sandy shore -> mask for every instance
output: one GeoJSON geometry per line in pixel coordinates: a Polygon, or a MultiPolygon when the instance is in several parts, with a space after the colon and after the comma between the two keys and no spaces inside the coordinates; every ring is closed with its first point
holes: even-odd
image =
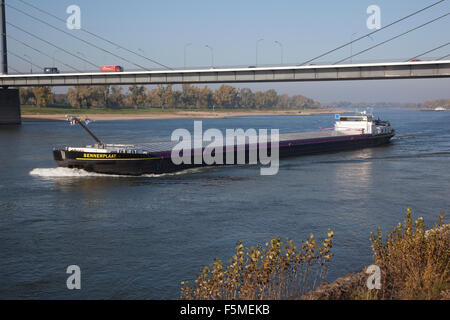
{"type": "MultiPolygon", "coordinates": [[[[343,113],[346,111],[340,110],[332,110],[323,109],[319,110],[292,110],[270,111],[246,111],[242,112],[224,111],[215,112],[209,111],[184,111],[165,113],[152,113],[130,114],[85,114],[79,113],[79,114],[98,121],[129,120],[154,119],[165,119],[188,118],[222,118],[233,117],[256,116],[273,116],[288,115],[305,116],[317,114],[328,114],[343,113]]],[[[22,121],[65,121],[66,119],[64,114],[22,114],[22,121]]]]}

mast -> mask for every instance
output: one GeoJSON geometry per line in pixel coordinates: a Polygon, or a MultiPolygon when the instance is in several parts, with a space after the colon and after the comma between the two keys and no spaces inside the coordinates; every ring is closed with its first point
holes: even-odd
{"type": "Polygon", "coordinates": [[[74,123],[78,123],[95,141],[100,145],[98,146],[102,146],[104,145],[102,141],[96,136],[95,136],[93,132],[89,130],[85,124],[83,123],[83,119],[79,117],[75,116],[67,116],[68,121],[72,124],[74,123]]]}

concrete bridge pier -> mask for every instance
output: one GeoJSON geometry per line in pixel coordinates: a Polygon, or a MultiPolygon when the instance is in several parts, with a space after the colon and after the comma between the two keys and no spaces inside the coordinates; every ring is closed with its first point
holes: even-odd
{"type": "Polygon", "coordinates": [[[0,89],[0,125],[7,124],[21,124],[21,116],[20,108],[19,89],[0,89]]]}

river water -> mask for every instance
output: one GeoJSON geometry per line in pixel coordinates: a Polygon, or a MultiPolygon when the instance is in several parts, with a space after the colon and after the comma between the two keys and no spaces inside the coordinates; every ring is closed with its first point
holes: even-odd
{"type": "MultiPolygon", "coordinates": [[[[135,177],[113,177],[90,174],[81,171],[55,168],[51,152],[53,146],[91,144],[90,138],[79,128],[60,122],[26,122],[17,127],[0,126],[0,298],[79,299],[178,299],[180,290],[180,281],[193,279],[202,266],[212,263],[214,258],[229,260],[236,244],[241,239],[246,246],[263,244],[272,237],[292,238],[297,245],[311,233],[322,239],[330,228],[335,231],[334,259],[328,277],[330,281],[349,272],[354,272],[371,263],[370,234],[379,226],[385,231],[403,220],[406,207],[411,206],[414,218],[423,216],[428,226],[433,226],[440,214],[450,212],[450,112],[437,112],[378,110],[375,115],[391,121],[398,133],[390,145],[371,149],[301,157],[281,160],[279,173],[274,176],[261,176],[259,166],[247,166],[204,168],[171,175],[135,177]],[[77,264],[81,269],[81,290],[68,290],[66,286],[66,267],[77,264]]],[[[107,143],[132,143],[168,140],[173,129],[184,128],[193,131],[193,119],[103,122],[90,124],[92,130],[107,143]]],[[[250,117],[203,120],[203,128],[278,128],[281,132],[310,131],[333,126],[334,115],[250,117]]]]}

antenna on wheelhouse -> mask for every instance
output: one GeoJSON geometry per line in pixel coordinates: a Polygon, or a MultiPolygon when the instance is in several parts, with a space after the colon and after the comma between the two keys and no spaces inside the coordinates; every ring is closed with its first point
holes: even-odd
{"type": "Polygon", "coordinates": [[[66,117],[70,124],[73,125],[79,124],[94,140],[98,143],[99,147],[103,147],[104,145],[102,141],[87,128],[87,124],[93,120],[86,118],[84,119],[80,117],[71,115],[66,115],[66,117]]]}

